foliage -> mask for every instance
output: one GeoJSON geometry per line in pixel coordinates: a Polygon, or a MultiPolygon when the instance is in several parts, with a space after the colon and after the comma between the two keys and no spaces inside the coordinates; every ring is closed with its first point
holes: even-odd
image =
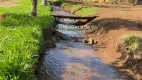
{"type": "Polygon", "coordinates": [[[125,48],[125,52],[128,53],[134,53],[132,54],[136,55],[139,54],[137,55],[141,54],[142,56],[141,52],[142,54],[142,38],[137,37],[134,35],[130,34],[126,34],[122,36],[121,39],[123,42],[123,44],[125,48]]]}
{"type": "Polygon", "coordinates": [[[9,8],[0,8],[0,13],[4,14],[6,15],[6,19],[0,21],[0,80],[35,80],[34,76],[33,75],[33,66],[36,61],[36,57],[34,56],[37,56],[40,50],[41,46],[43,46],[43,37],[41,31],[44,28],[48,25],[52,23],[53,19],[52,21],[53,18],[49,16],[50,12],[50,8],[49,6],[45,7],[46,6],[40,6],[41,1],[39,1],[38,10],[38,15],[39,16],[35,17],[30,16],[31,1],[27,0],[20,0],[22,1],[18,2],[18,6],[9,8]]]}

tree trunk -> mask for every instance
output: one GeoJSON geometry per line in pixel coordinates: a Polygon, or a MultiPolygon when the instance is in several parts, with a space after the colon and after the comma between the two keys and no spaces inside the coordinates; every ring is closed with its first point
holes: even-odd
{"type": "Polygon", "coordinates": [[[37,4],[38,0],[32,0],[32,9],[31,14],[32,16],[36,16],[37,14],[37,4]]]}
{"type": "Polygon", "coordinates": [[[47,0],[42,0],[42,1],[41,5],[46,6],[47,6],[47,0]]]}

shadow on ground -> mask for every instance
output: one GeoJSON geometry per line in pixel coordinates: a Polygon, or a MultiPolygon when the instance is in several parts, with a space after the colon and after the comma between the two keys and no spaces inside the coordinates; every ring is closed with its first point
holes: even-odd
{"type": "Polygon", "coordinates": [[[124,28],[128,30],[130,30],[141,31],[142,29],[142,21],[133,21],[125,19],[117,18],[106,18],[104,19],[97,19],[89,23],[89,25],[94,25],[98,28],[95,30],[94,30],[91,32],[89,33],[95,33],[96,31],[97,30],[102,29],[103,28],[102,32],[106,33],[110,30],[118,30],[122,28],[124,28]]]}

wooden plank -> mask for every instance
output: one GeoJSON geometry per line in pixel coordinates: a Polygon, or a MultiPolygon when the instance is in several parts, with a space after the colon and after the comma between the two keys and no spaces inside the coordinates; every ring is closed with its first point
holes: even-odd
{"type": "Polygon", "coordinates": [[[72,16],[68,16],[58,15],[52,14],[54,15],[50,15],[57,18],[64,18],[77,19],[93,19],[98,17],[100,16],[96,16],[86,17],[72,16]]]}

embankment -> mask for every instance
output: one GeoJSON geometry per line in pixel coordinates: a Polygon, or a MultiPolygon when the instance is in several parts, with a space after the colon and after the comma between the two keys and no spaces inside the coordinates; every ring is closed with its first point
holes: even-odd
{"type": "MultiPolygon", "coordinates": [[[[90,31],[88,31],[88,36],[91,37],[97,41],[98,41],[98,44],[94,46],[96,47],[94,49],[96,53],[94,54],[100,57],[102,61],[113,66],[120,72],[122,78],[130,80],[133,79],[141,79],[141,67],[140,69],[141,63],[141,59],[138,60],[133,58],[133,59],[128,58],[128,56],[125,56],[126,57],[122,59],[121,57],[124,57],[124,54],[123,52],[122,54],[122,49],[123,51],[125,50],[127,46],[125,46],[125,48],[121,49],[118,53],[118,45],[120,45],[121,39],[122,36],[126,34],[128,35],[131,34],[136,35],[136,36],[141,38],[142,37],[141,33],[142,35],[141,29],[142,31],[141,24],[138,22],[136,22],[123,19],[112,18],[104,19],[97,19],[93,22],[91,23],[89,23],[97,26],[97,29],[90,31]],[[129,68],[128,66],[125,66],[129,64],[129,68]],[[127,57],[127,59],[125,58],[127,57]]],[[[131,44],[132,43],[136,44],[135,43],[132,38],[131,44]]],[[[139,46],[134,45],[137,47],[139,46]]],[[[124,43],[123,45],[124,47],[124,43]]],[[[139,53],[141,53],[140,51],[139,53]]],[[[139,47],[140,49],[140,46],[139,47]]],[[[135,54],[135,51],[134,52],[135,54]]]]}

